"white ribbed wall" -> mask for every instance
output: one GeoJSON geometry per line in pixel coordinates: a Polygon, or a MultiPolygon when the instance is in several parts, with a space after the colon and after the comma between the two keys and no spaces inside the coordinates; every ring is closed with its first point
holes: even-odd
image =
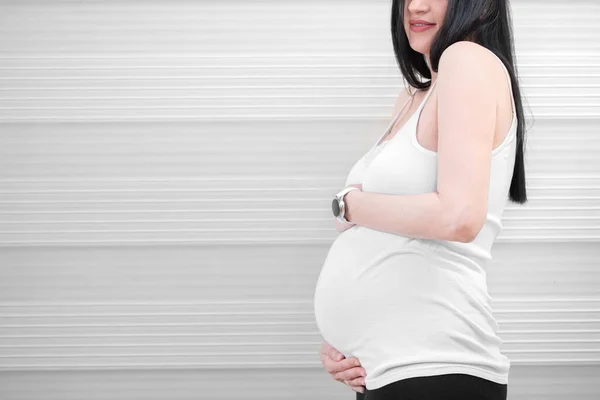
{"type": "MultiPolygon", "coordinates": [[[[321,340],[313,317],[312,296],[320,268],[335,235],[329,200],[343,186],[348,170],[387,127],[395,98],[403,85],[390,45],[388,0],[211,0],[144,1],[0,0],[0,399],[304,399],[351,399],[355,394],[329,376],[321,366],[318,353],[321,340]]],[[[513,0],[517,58],[528,128],[527,173],[530,202],[524,206],[510,204],[505,213],[505,228],[494,248],[488,283],[506,354],[512,359],[508,399],[600,399],[600,200],[600,5],[593,0],[559,1],[513,0]]]]}

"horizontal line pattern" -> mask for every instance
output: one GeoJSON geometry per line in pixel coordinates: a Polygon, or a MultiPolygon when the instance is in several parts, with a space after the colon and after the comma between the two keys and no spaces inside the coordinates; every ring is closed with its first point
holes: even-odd
{"type": "MultiPolygon", "coordinates": [[[[148,247],[142,252],[135,248],[77,248],[61,249],[39,248],[34,252],[24,249],[3,249],[8,279],[0,280],[0,368],[6,371],[36,369],[221,368],[258,365],[276,367],[319,367],[318,352],[321,338],[314,319],[311,295],[328,246],[282,246],[239,246],[234,252],[224,246],[198,247],[148,247]],[[292,355],[299,365],[288,362],[292,355]]],[[[598,249],[593,243],[554,243],[552,253],[544,243],[501,244],[494,248],[494,259],[488,269],[489,290],[492,296],[492,310],[498,322],[504,351],[516,365],[562,365],[578,363],[598,363],[600,336],[600,299],[598,295],[600,272],[597,267],[598,249]]]]}
{"type": "MultiPolygon", "coordinates": [[[[39,162],[38,156],[39,167],[32,167],[24,161],[15,172],[38,170],[36,181],[16,178],[3,180],[0,184],[0,246],[87,244],[165,243],[232,244],[248,241],[270,243],[283,242],[330,243],[336,236],[330,209],[330,199],[339,183],[339,178],[320,178],[316,167],[302,162],[310,157],[322,159],[320,165],[331,163],[332,174],[337,168],[340,178],[351,164],[354,153],[342,152],[334,156],[334,144],[330,145],[331,152],[314,152],[310,144],[274,143],[282,148],[290,145],[285,165],[280,152],[264,152],[261,163],[235,164],[236,152],[231,150],[221,151],[221,161],[214,157],[214,167],[202,166],[202,159],[215,153],[210,149],[225,145],[197,145],[198,151],[185,162],[182,155],[170,157],[170,161],[159,162],[158,150],[146,164],[146,179],[58,180],[50,178],[42,179],[46,170],[73,168],[61,163],[70,157],[56,156],[55,161],[39,162]],[[209,169],[224,171],[229,168],[230,176],[221,178],[161,180],[150,176],[161,168],[189,169],[210,175],[209,169]],[[244,168],[247,173],[278,169],[282,177],[244,177],[244,168]],[[311,172],[309,176],[292,179],[293,174],[311,172]]],[[[532,175],[528,177],[530,202],[525,207],[509,203],[504,214],[503,229],[497,241],[600,240],[600,173],[596,175],[532,175]]],[[[124,156],[117,159],[108,146],[103,156],[90,154],[86,157],[74,150],[73,157],[90,158],[94,157],[117,174],[121,171],[135,169],[143,171],[141,163],[131,162],[137,152],[132,144],[130,150],[120,149],[124,156]]],[[[23,154],[10,157],[19,147],[8,144],[0,152],[6,151],[8,159],[21,160],[28,158],[23,154]]],[[[25,149],[55,147],[59,153],[65,151],[58,144],[32,144],[25,149]]],[[[234,145],[240,149],[254,144],[247,140],[241,140],[234,145]]],[[[94,167],[90,163],[88,171],[81,165],[77,172],[82,177],[94,167]]],[[[582,159],[573,153],[572,162],[573,170],[582,159]]],[[[553,160],[533,159],[550,167],[553,160]]],[[[567,155],[563,152],[563,165],[568,165],[567,155]]],[[[100,145],[89,145],[97,150],[100,145]]]]}
{"type": "MultiPolygon", "coordinates": [[[[304,398],[320,394],[319,398],[331,400],[343,400],[355,395],[347,386],[336,383],[329,374],[325,374],[321,368],[242,368],[235,370],[203,370],[201,374],[194,370],[172,370],[167,372],[153,370],[135,371],[124,371],[120,370],[82,373],[77,374],[47,371],[20,373],[5,373],[0,375],[0,382],[5,393],[20,393],[20,388],[27,388],[27,395],[20,398],[30,400],[42,398],[46,400],[78,400],[89,396],[91,386],[97,398],[105,399],[114,398],[115,393],[122,393],[125,398],[160,400],[167,396],[173,399],[191,398],[199,393],[214,393],[226,399],[279,400],[292,392],[296,398],[304,398]],[[57,393],[57,386],[65,389],[57,393]],[[271,379],[264,379],[267,374],[271,379]],[[308,387],[305,382],[312,382],[308,387]]],[[[516,366],[509,382],[510,400],[522,400],[534,398],[548,400],[563,400],[565,396],[576,394],[578,400],[597,400],[596,394],[600,392],[600,383],[595,379],[600,372],[600,366],[562,366],[516,366]]]]}
{"type": "MultiPolygon", "coordinates": [[[[35,2],[4,6],[6,18],[0,41],[0,56],[3,60],[0,72],[0,122],[113,122],[234,120],[283,118],[306,119],[316,118],[386,120],[403,83],[393,55],[389,34],[389,4],[383,2],[339,4],[310,1],[304,5],[229,1],[217,5],[210,2],[187,3],[174,11],[165,3],[155,3],[150,8],[121,4],[85,4],[69,1],[58,4],[35,2]]],[[[600,86],[600,48],[594,36],[599,30],[592,16],[598,5],[587,4],[572,8],[553,4],[550,12],[531,14],[527,4],[513,5],[520,77],[524,94],[530,101],[525,110],[528,116],[552,119],[599,118],[600,106],[597,100],[600,86]],[[553,21],[559,18],[564,29],[557,33],[553,21]]]]}
{"type": "MultiPolygon", "coordinates": [[[[112,303],[48,305],[0,303],[0,370],[107,368],[174,366],[196,368],[219,366],[233,368],[256,365],[290,367],[319,366],[318,354],[321,338],[315,325],[311,302],[301,300],[280,302],[276,298],[265,302],[198,303],[176,304],[149,302],[143,304],[112,303]],[[290,356],[299,364],[289,363],[290,356]]],[[[600,363],[600,298],[578,300],[561,299],[528,301],[506,299],[496,300],[494,313],[501,327],[499,334],[503,340],[503,350],[515,365],[533,363],[541,364],[600,363]]]]}
{"type": "MultiPolygon", "coordinates": [[[[119,2],[88,3],[30,1],[4,5],[5,22],[0,42],[0,122],[3,145],[0,151],[0,246],[164,244],[329,243],[335,236],[329,209],[331,197],[355,161],[387,123],[402,81],[392,53],[388,29],[388,4],[383,2],[340,4],[311,1],[301,6],[289,3],[189,2],[177,10],[160,1],[147,8],[119,2]],[[311,178],[306,183],[275,182],[269,186],[254,177],[275,176],[283,178],[301,175],[311,178]],[[201,184],[169,182],[195,176],[213,176],[217,179],[238,178],[201,184]],[[230,184],[246,187],[247,192],[234,193],[230,184]],[[123,174],[132,177],[129,185],[118,183],[123,174]],[[301,220],[292,228],[288,222],[290,214],[301,220]],[[142,182],[152,176],[164,179],[153,184],[142,182]],[[66,181],[59,184],[48,181],[59,177],[66,181]],[[332,179],[319,179],[325,170],[332,179]],[[252,219],[240,220],[248,212],[252,219]]],[[[600,108],[600,51],[596,50],[592,15],[598,5],[586,4],[574,9],[554,3],[547,12],[531,13],[531,5],[525,2],[513,5],[518,65],[525,101],[525,112],[536,117],[528,139],[528,173],[546,176],[542,189],[535,179],[529,179],[531,202],[525,207],[508,207],[500,241],[599,241],[598,211],[589,209],[600,204],[597,124],[600,108]],[[578,14],[577,28],[586,23],[592,31],[566,29],[550,49],[546,46],[555,18],[578,14]],[[586,174],[586,178],[555,188],[561,175],[586,174]],[[568,206],[582,209],[556,212],[545,209],[568,206]],[[585,51],[564,35],[586,44],[585,51]]]]}
{"type": "MultiPolygon", "coordinates": [[[[384,129],[403,81],[391,53],[388,2],[272,1],[166,2],[99,2],[23,0],[0,5],[0,248],[0,371],[204,368],[322,368],[318,356],[320,341],[309,300],[319,266],[336,234],[330,214],[330,200],[353,164],[384,129]],[[166,299],[193,299],[186,303],[166,299]]],[[[597,127],[600,114],[600,31],[595,21],[600,7],[591,0],[572,5],[521,0],[513,3],[518,66],[528,127],[527,171],[530,201],[525,207],[508,203],[489,278],[504,349],[514,365],[597,365],[600,361],[600,277],[597,266],[600,231],[600,169],[597,127]]]]}

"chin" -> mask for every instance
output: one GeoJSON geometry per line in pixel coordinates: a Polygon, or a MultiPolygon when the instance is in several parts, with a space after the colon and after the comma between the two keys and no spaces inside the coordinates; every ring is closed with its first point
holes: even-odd
{"type": "Polygon", "coordinates": [[[423,54],[427,54],[429,51],[431,47],[432,41],[428,39],[422,38],[409,38],[409,43],[411,48],[414,50],[423,54]]]}
{"type": "Polygon", "coordinates": [[[430,50],[430,46],[431,47],[429,43],[425,44],[421,43],[415,43],[414,46],[411,42],[411,48],[416,51],[422,54],[428,54],[430,50]]]}

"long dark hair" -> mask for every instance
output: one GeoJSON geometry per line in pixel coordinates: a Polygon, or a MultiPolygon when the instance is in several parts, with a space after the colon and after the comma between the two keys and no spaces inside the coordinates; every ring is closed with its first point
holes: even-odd
{"type": "MultiPolygon", "coordinates": [[[[433,41],[430,51],[431,69],[436,72],[442,52],[451,45],[459,41],[469,40],[487,48],[499,57],[506,67],[510,75],[518,123],[516,135],[517,142],[514,168],[509,193],[509,200],[522,204],[527,201],[524,161],[525,135],[525,121],[516,66],[514,62],[514,46],[512,34],[512,20],[507,0],[449,0],[444,22],[433,41]]],[[[410,86],[419,89],[427,89],[431,84],[431,73],[424,55],[411,48],[404,27],[404,8],[405,0],[393,0],[391,12],[391,33],[396,60],[404,77],[410,86]],[[423,82],[418,79],[418,74],[430,80],[423,82]]]]}

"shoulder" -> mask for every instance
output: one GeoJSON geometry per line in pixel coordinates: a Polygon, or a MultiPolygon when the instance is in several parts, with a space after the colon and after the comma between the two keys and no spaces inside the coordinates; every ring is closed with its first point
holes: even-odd
{"type": "Polygon", "coordinates": [[[464,83],[471,82],[492,84],[500,79],[503,79],[504,73],[500,60],[496,57],[492,51],[483,46],[473,42],[467,41],[459,41],[451,45],[444,50],[439,60],[438,71],[440,77],[447,75],[452,76],[451,81],[464,83]],[[462,81],[460,78],[466,78],[462,81]]]}
{"type": "Polygon", "coordinates": [[[492,51],[481,45],[470,41],[458,41],[447,47],[442,53],[440,60],[440,65],[469,64],[475,64],[477,65],[498,62],[492,51]]]}

